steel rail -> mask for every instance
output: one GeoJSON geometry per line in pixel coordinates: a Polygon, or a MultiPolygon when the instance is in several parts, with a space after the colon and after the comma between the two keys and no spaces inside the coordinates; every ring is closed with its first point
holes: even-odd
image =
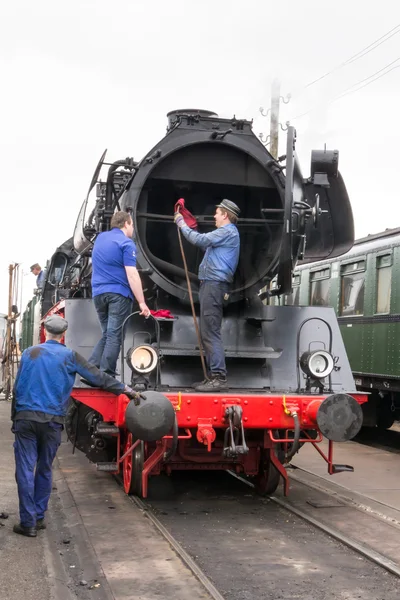
{"type": "MultiPolygon", "coordinates": [[[[289,501],[273,496],[268,496],[270,500],[279,506],[301,518],[309,523],[363,556],[396,576],[400,578],[400,566],[395,563],[383,555],[335,529],[319,521],[307,513],[293,506],[289,501]]],[[[232,472],[227,471],[233,476],[241,481],[250,487],[254,488],[253,484],[232,472]]],[[[313,489],[313,486],[309,486],[307,482],[301,481],[299,482],[313,489]]]]}
{"type": "Polygon", "coordinates": [[[329,535],[381,567],[400,578],[400,567],[395,563],[383,555],[347,536],[312,517],[305,512],[298,509],[290,504],[291,503],[271,495],[270,499],[275,503],[290,512],[296,515],[329,535]]]}
{"type": "Polygon", "coordinates": [[[164,538],[170,545],[182,561],[190,570],[196,578],[205,589],[213,600],[225,600],[224,598],[197,564],[183,548],[179,542],[172,536],[155,515],[153,509],[144,501],[135,496],[129,496],[130,501],[139,508],[153,524],[164,538]]]}
{"type": "MultiPolygon", "coordinates": [[[[290,478],[297,482],[314,490],[334,497],[347,506],[351,507],[353,509],[371,516],[395,527],[400,529],[400,521],[399,521],[393,517],[388,517],[383,513],[351,497],[351,494],[362,495],[360,492],[353,492],[335,482],[331,482],[331,485],[340,487],[339,491],[332,490],[321,483],[305,481],[300,477],[295,474],[295,472],[290,472],[290,478]]],[[[295,467],[295,471],[300,471],[315,476],[315,474],[308,470],[301,467],[295,467]]],[[[378,504],[382,506],[388,506],[378,500],[373,500],[373,504],[378,504]]],[[[323,478],[319,477],[323,483],[324,482],[323,478]]],[[[367,501],[370,498],[365,497],[367,501]]]]}
{"type": "MultiPolygon", "coordinates": [[[[400,566],[385,556],[335,529],[314,518],[306,512],[295,507],[289,501],[269,495],[268,499],[280,507],[297,516],[328,535],[392,574],[400,578],[400,566]]],[[[182,547],[160,522],[149,505],[142,500],[133,496],[128,497],[139,509],[143,511],[166,540],[207,591],[213,600],[224,600],[224,598],[201,569],[182,547]]],[[[231,475],[249,487],[254,489],[255,485],[233,472],[226,471],[231,475]]],[[[295,478],[302,484],[312,489],[319,489],[317,487],[295,478]]]]}

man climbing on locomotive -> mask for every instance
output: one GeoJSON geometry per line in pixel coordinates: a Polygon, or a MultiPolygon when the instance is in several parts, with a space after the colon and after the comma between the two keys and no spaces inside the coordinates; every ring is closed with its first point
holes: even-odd
{"type": "Polygon", "coordinates": [[[130,214],[123,211],[118,211],[112,217],[109,231],[101,233],[96,239],[92,254],[92,296],[102,331],[102,336],[88,360],[101,370],[112,376],[116,376],[116,367],[122,340],[122,327],[125,319],[132,311],[132,302],[136,297],[142,315],[146,317],[150,316],[150,311],[145,302],[141,280],[136,267],[136,247],[132,239],[133,233],[133,222],[130,214]]]}
{"type": "Polygon", "coordinates": [[[224,300],[228,298],[231,284],[239,261],[240,243],[239,233],[236,225],[240,211],[239,207],[232,201],[225,199],[217,207],[214,215],[216,230],[203,234],[193,231],[186,223],[180,212],[175,212],[174,219],[182,234],[190,243],[204,250],[205,254],[199,268],[200,289],[199,293],[200,303],[200,331],[210,378],[195,386],[196,391],[203,392],[209,392],[227,389],[227,374],[221,329],[222,323],[224,300]]]}

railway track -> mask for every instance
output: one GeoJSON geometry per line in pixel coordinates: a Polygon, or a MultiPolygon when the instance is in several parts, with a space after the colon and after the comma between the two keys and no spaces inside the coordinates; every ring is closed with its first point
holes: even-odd
{"type": "MultiPolygon", "coordinates": [[[[168,498],[157,498],[145,502],[131,496],[131,501],[140,508],[200,582],[211,598],[230,600],[276,598],[309,598],[309,585],[320,588],[318,598],[361,598],[365,600],[381,598],[387,600],[398,599],[398,578],[400,574],[400,563],[344,531],[345,523],[360,523],[360,531],[367,530],[363,519],[370,519],[369,532],[390,526],[384,523],[375,515],[367,514],[360,509],[328,496],[326,491],[306,484],[296,475],[292,475],[293,498],[287,500],[277,495],[267,500],[246,491],[249,482],[236,476],[222,481],[222,475],[206,490],[200,490],[207,483],[200,473],[200,486],[190,478],[186,486],[178,479],[177,488],[168,498]],[[315,514],[322,508],[326,518],[320,518],[315,514]],[[311,511],[304,508],[310,498],[312,503],[308,505],[311,511]],[[358,584],[359,579],[365,582],[361,589],[358,584]],[[354,519],[355,512],[363,518],[354,519]],[[282,564],[286,572],[282,577],[282,564]],[[338,584],[342,591],[337,595],[338,584]],[[255,565],[256,577],[252,573],[255,565]]],[[[393,543],[398,539],[399,529],[392,526],[393,543]]]]}
{"type": "MultiPolygon", "coordinates": [[[[102,571],[114,595],[114,600],[131,597],[133,591],[138,597],[189,600],[194,597],[205,600],[304,600],[312,597],[321,600],[398,600],[398,578],[388,561],[400,565],[398,542],[400,524],[387,523],[378,515],[372,515],[345,502],[339,495],[322,489],[326,482],[318,478],[313,488],[304,481],[306,474],[298,471],[293,474],[289,499],[285,500],[277,493],[274,500],[262,498],[243,482],[227,474],[212,472],[197,472],[176,473],[166,480],[168,487],[162,485],[162,477],[154,477],[151,499],[144,501],[128,498],[112,478],[93,469],[82,455],[71,455],[66,444],[59,451],[60,468],[66,483],[57,483],[68,508],[73,503],[99,562],[102,571]],[[385,564],[359,553],[352,541],[376,550],[379,541],[385,564]],[[338,533],[350,539],[340,539],[338,533]],[[382,550],[382,538],[387,545],[382,550]]],[[[70,526],[75,529],[77,520],[74,515],[70,526]]]]}
{"type": "Polygon", "coordinates": [[[145,513],[160,533],[171,546],[176,553],[192,572],[208,593],[212,600],[225,600],[219,592],[201,568],[196,563],[184,549],[181,545],[168,531],[154,513],[147,503],[137,497],[131,496],[130,499],[141,510],[145,513]]]}
{"type": "MultiPolygon", "coordinates": [[[[383,554],[347,535],[335,527],[332,527],[320,520],[316,519],[303,510],[297,508],[291,504],[291,502],[281,498],[271,497],[271,501],[275,503],[303,519],[358,553],[394,575],[400,578],[400,565],[388,558],[383,554]]],[[[352,507],[356,510],[362,510],[362,507],[352,507]]],[[[302,485],[306,485],[312,489],[317,489],[307,484],[302,485]]],[[[380,514],[378,518],[383,518],[380,514]]]]}

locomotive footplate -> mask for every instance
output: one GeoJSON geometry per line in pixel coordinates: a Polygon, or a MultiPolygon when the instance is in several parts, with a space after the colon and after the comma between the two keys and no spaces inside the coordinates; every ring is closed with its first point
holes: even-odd
{"type": "Polygon", "coordinates": [[[361,403],[365,402],[367,396],[360,394],[321,394],[237,393],[230,391],[215,394],[184,391],[170,392],[148,391],[139,408],[124,394],[117,396],[105,391],[91,388],[74,388],[72,394],[71,413],[66,421],[69,438],[102,470],[117,473],[122,466],[125,492],[147,496],[149,478],[164,472],[168,474],[175,470],[230,470],[255,478],[260,493],[272,494],[283,477],[285,495],[289,490],[288,476],[283,463],[284,453],[288,454],[295,444],[310,443],[327,463],[329,474],[351,470],[348,465],[338,465],[333,462],[333,441],[346,441],[355,435],[362,422],[361,403]],[[155,421],[164,415],[163,408],[167,408],[174,418],[175,426],[170,422],[163,430],[151,433],[155,421]],[[140,458],[135,462],[134,445],[144,437],[150,438],[142,442],[140,458]],[[329,441],[327,454],[319,446],[323,434],[329,441]],[[150,424],[140,432],[136,427],[145,419],[150,419],[150,424]],[[139,419],[139,410],[143,411],[143,420],[139,419]],[[148,403],[155,396],[153,404],[148,403]]]}
{"type": "Polygon", "coordinates": [[[242,407],[238,405],[231,405],[225,409],[225,418],[229,420],[229,425],[226,429],[224,437],[224,442],[223,455],[225,458],[234,459],[241,455],[248,454],[249,449],[246,443],[242,417],[243,411],[242,407]]]}

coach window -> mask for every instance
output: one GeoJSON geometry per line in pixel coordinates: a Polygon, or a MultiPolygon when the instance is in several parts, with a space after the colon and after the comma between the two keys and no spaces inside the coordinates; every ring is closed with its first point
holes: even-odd
{"type": "Polygon", "coordinates": [[[391,255],[377,256],[377,274],[376,313],[390,313],[391,280],[391,255]]]}
{"type": "Polygon", "coordinates": [[[310,275],[311,286],[310,287],[310,304],[314,306],[329,306],[330,278],[330,267],[311,272],[310,275]]]}
{"type": "Polygon", "coordinates": [[[292,284],[292,293],[285,296],[285,305],[290,305],[297,306],[299,305],[300,295],[300,275],[298,274],[293,277],[292,284]]]}
{"type": "Polygon", "coordinates": [[[340,316],[363,315],[364,309],[364,295],[365,273],[365,259],[357,262],[343,265],[341,271],[341,289],[340,316]]]}

